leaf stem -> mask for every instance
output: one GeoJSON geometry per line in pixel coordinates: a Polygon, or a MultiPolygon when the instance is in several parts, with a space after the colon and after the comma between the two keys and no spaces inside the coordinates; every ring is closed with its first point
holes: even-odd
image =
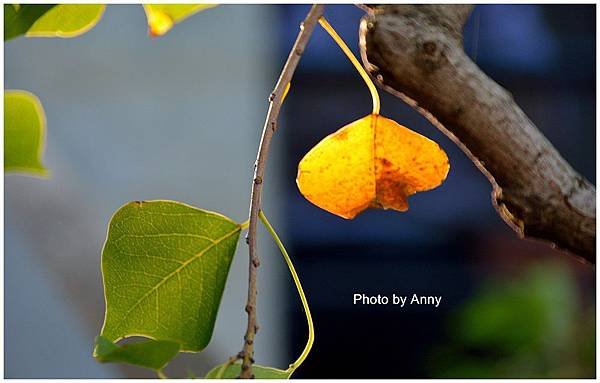
{"type": "Polygon", "coordinates": [[[236,355],[232,356],[228,359],[226,363],[223,364],[217,373],[215,377],[215,379],[222,379],[223,376],[228,367],[234,363],[239,359],[241,358],[239,353],[236,355]]]}
{"type": "Polygon", "coordinates": [[[319,19],[319,23],[329,34],[345,54],[357,70],[365,82],[371,94],[373,103],[373,112],[371,113],[378,115],[380,111],[380,99],[376,87],[363,67],[356,58],[352,52],[335,30],[327,21],[323,15],[319,19]]]}
{"type": "Polygon", "coordinates": [[[291,274],[304,309],[306,317],[308,329],[308,339],[305,347],[301,354],[296,361],[289,365],[287,372],[293,373],[304,361],[310,352],[315,339],[314,326],[308,302],[298,275],[291,259],[288,253],[279,237],[265,215],[262,210],[259,213],[259,217],[279,248],[285,260],[291,274]]]}
{"type": "Polygon", "coordinates": [[[243,230],[244,230],[249,227],[249,220],[244,221],[243,223],[239,224],[242,231],[243,230]]]}
{"type": "Polygon", "coordinates": [[[248,315],[247,325],[242,352],[242,362],[240,378],[253,378],[252,367],[254,352],[254,342],[258,326],[256,312],[257,280],[257,270],[260,264],[257,241],[257,228],[259,211],[261,207],[261,197],[266,164],[272,137],[277,127],[278,119],[285,91],[290,82],[311,35],[324,8],[324,4],[314,4],[301,25],[295,42],[288,56],[276,85],[269,99],[270,103],[262,133],[256,161],[250,199],[249,220],[247,239],[249,250],[248,294],[245,309],[248,315]]]}
{"type": "Polygon", "coordinates": [[[161,370],[156,370],[156,372],[157,376],[161,379],[169,379],[167,375],[161,370]]]}

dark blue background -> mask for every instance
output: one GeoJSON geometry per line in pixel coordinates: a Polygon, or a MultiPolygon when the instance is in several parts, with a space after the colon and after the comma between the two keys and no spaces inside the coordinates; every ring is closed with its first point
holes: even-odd
{"type": "MultiPolygon", "coordinates": [[[[439,188],[409,198],[410,210],[405,213],[377,210],[368,211],[349,222],[317,208],[300,195],[294,182],[298,162],[310,148],[325,136],[352,121],[370,113],[371,104],[367,88],[341,51],[322,29],[318,27],[303,57],[284,108],[286,116],[280,132],[286,139],[286,164],[283,176],[287,192],[286,216],[290,223],[288,239],[312,304],[317,331],[315,349],[296,377],[367,378],[435,377],[432,366],[439,364],[431,350],[448,341],[450,317],[477,292],[483,282],[493,277],[510,281],[524,273],[530,265],[562,260],[561,266],[577,273],[580,282],[591,289],[594,284],[594,271],[537,242],[519,240],[494,211],[490,198],[491,187],[487,180],[454,144],[420,115],[399,100],[381,90],[383,114],[437,141],[449,155],[451,168],[448,178],[439,188]],[[355,307],[352,301],[353,293],[443,295],[443,304],[438,308],[355,307]]],[[[513,94],[516,101],[576,170],[595,183],[595,6],[482,5],[475,8],[464,29],[464,45],[467,52],[485,72],[513,94]]],[[[363,12],[358,7],[335,5],[326,8],[326,17],[358,56],[358,24],[363,12]]],[[[282,58],[295,37],[294,25],[306,15],[309,6],[287,6],[281,8],[282,58]]],[[[299,352],[305,338],[305,324],[298,304],[290,303],[289,315],[294,324],[290,358],[299,352]]],[[[580,296],[585,307],[593,304],[593,294],[580,296]]],[[[295,293],[290,289],[289,301],[296,302],[295,293]]]]}

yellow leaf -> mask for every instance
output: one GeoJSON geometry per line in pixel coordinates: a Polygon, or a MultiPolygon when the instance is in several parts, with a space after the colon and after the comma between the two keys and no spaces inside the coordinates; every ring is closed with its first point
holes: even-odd
{"type": "Polygon", "coordinates": [[[325,138],[306,154],[299,164],[297,183],[301,192],[309,201],[325,210],[344,218],[351,219],[364,210],[371,207],[404,211],[408,209],[407,197],[417,192],[429,190],[439,186],[445,179],[449,170],[449,164],[447,156],[437,143],[389,119],[376,114],[371,114],[343,127],[325,138]]]}
{"type": "Polygon", "coordinates": [[[146,13],[150,35],[155,37],[164,35],[166,33],[172,28],[174,24],[179,22],[199,11],[217,6],[217,4],[144,4],[143,6],[146,13]]]}

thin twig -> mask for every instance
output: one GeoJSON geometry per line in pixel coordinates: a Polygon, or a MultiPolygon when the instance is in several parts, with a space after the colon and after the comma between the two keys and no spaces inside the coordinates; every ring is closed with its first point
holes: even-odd
{"type": "Polygon", "coordinates": [[[261,205],[261,195],[264,175],[271,139],[276,129],[279,114],[285,90],[291,79],[315,26],[323,12],[324,4],[314,4],[301,26],[296,40],[292,48],[276,85],[269,98],[270,104],[263,130],[256,161],[250,202],[249,225],[247,240],[249,247],[249,278],[247,303],[245,309],[248,315],[247,329],[244,337],[243,356],[240,378],[253,378],[252,369],[255,336],[258,329],[256,314],[256,301],[257,289],[256,285],[259,262],[257,242],[257,234],[258,215],[261,205]]]}

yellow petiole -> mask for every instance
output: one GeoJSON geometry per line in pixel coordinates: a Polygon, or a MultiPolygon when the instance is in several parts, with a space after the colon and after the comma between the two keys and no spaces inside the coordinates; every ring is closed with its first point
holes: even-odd
{"type": "Polygon", "coordinates": [[[380,99],[376,87],[363,67],[356,58],[352,52],[342,39],[322,15],[319,20],[320,25],[325,29],[342,50],[357,70],[365,82],[371,94],[373,103],[373,112],[371,113],[378,115],[380,110],[380,99]]]}
{"type": "Polygon", "coordinates": [[[308,328],[308,339],[305,348],[295,362],[291,363],[286,371],[290,373],[290,375],[301,365],[308,355],[313,345],[315,336],[314,333],[314,326],[308,303],[299,278],[286,249],[275,231],[264,214],[262,210],[259,213],[259,217],[269,232],[279,248],[284,258],[289,269],[298,292],[305,312],[308,328]]]}

